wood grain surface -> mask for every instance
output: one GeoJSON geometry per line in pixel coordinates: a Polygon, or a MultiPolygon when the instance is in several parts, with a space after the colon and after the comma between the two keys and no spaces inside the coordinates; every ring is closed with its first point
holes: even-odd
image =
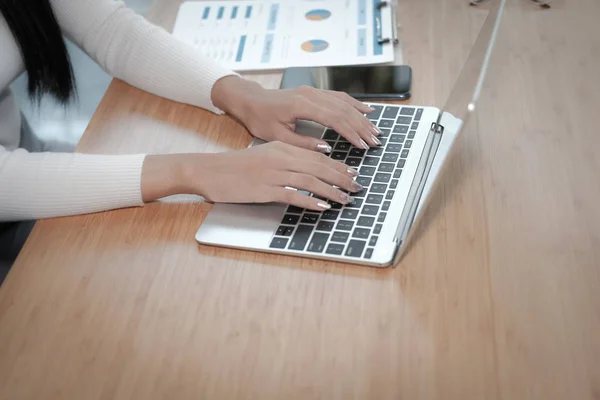
{"type": "MultiPolygon", "coordinates": [[[[554,0],[552,10],[539,10],[523,0],[509,1],[480,107],[471,122],[411,249],[397,269],[378,269],[199,246],[193,236],[211,206],[193,197],[179,197],[133,209],[39,222],[0,291],[0,399],[600,399],[600,140],[596,120],[600,107],[600,3],[596,0],[554,0]]],[[[166,101],[115,80],[108,91],[79,146],[80,151],[95,153],[222,151],[247,146],[251,136],[233,120],[189,106],[166,101]]],[[[413,104],[441,106],[456,79],[486,15],[485,8],[468,7],[467,0],[407,1],[400,1],[399,14],[405,61],[414,68],[413,104]]],[[[149,18],[170,30],[179,1],[158,0],[149,18]]],[[[279,74],[252,76],[270,87],[277,87],[279,74]]]]}

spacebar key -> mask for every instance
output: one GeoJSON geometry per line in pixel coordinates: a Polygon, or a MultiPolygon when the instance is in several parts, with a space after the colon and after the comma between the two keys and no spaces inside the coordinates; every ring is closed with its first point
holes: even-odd
{"type": "Polygon", "coordinates": [[[300,224],[297,228],[288,248],[288,249],[301,251],[304,250],[312,232],[314,226],[300,224]]]}

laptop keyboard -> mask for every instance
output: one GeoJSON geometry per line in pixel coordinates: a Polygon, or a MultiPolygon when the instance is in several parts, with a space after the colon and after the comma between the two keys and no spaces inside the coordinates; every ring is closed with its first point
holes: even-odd
{"type": "Polygon", "coordinates": [[[354,199],[353,203],[345,205],[329,201],[333,208],[319,213],[289,205],[273,238],[269,248],[349,256],[347,257],[370,259],[376,245],[401,176],[408,156],[423,112],[422,108],[399,106],[369,105],[376,110],[367,116],[383,133],[377,138],[382,142],[381,146],[366,150],[355,147],[333,130],[327,129],[322,137],[333,147],[330,157],[358,170],[360,175],[355,180],[364,187],[363,191],[350,194],[354,199]]]}

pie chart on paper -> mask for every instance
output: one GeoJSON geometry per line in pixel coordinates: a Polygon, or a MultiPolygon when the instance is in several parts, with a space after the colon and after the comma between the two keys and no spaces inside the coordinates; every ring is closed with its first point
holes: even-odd
{"type": "Polygon", "coordinates": [[[300,48],[306,52],[313,53],[321,52],[325,50],[329,47],[329,43],[327,41],[318,39],[313,39],[315,40],[310,40],[303,42],[300,48]]]}
{"type": "Polygon", "coordinates": [[[310,20],[311,21],[320,21],[328,19],[331,15],[331,12],[327,10],[323,9],[316,9],[310,11],[305,14],[306,19],[310,20]]]}

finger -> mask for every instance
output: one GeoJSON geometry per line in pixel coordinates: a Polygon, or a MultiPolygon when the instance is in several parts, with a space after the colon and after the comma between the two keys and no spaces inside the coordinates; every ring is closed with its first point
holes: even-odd
{"type": "MultiPolygon", "coordinates": [[[[351,127],[361,136],[361,138],[371,145],[376,146],[381,145],[381,142],[376,137],[381,133],[379,129],[374,126],[365,116],[350,104],[352,101],[357,102],[356,100],[347,95],[342,93],[342,96],[329,94],[330,92],[326,91],[319,91],[320,95],[325,97],[326,101],[330,102],[330,106],[333,110],[335,107],[339,107],[340,112],[347,116],[346,120],[351,127]],[[341,99],[337,97],[343,97],[341,99]]],[[[331,92],[335,93],[339,92],[331,92]]]]}
{"type": "Polygon", "coordinates": [[[307,174],[295,172],[285,172],[280,177],[281,181],[278,182],[279,186],[285,187],[285,186],[307,191],[324,198],[343,204],[348,204],[352,199],[349,194],[324,182],[315,176],[307,174]]]}
{"type": "Polygon", "coordinates": [[[324,90],[325,93],[335,97],[340,100],[345,102],[353,107],[363,114],[369,114],[375,110],[360,101],[354,98],[346,93],[337,91],[329,90],[324,90]]]}
{"type": "Polygon", "coordinates": [[[295,172],[301,173],[316,177],[322,181],[353,193],[358,192],[364,189],[360,184],[354,181],[354,179],[358,174],[355,170],[344,166],[342,171],[334,167],[330,167],[321,162],[306,161],[302,159],[298,159],[291,163],[295,172]]]}
{"type": "MultiPolygon", "coordinates": [[[[307,150],[291,146],[282,146],[283,151],[296,159],[304,161],[311,164],[311,170],[305,169],[298,170],[298,164],[294,163],[289,163],[286,158],[286,166],[288,171],[304,172],[311,171],[315,171],[315,169],[331,169],[341,174],[354,178],[358,176],[358,172],[354,169],[349,167],[345,164],[335,160],[326,155],[308,151],[307,150]]],[[[344,187],[341,184],[337,186],[344,187]]]]}
{"type": "Polygon", "coordinates": [[[276,135],[277,139],[280,141],[296,147],[312,151],[316,151],[321,153],[328,154],[332,152],[332,148],[326,141],[319,139],[311,137],[303,136],[284,128],[282,128],[276,135]]]}
{"type": "Polygon", "coordinates": [[[317,211],[324,211],[330,209],[332,206],[325,201],[317,198],[308,196],[295,190],[277,187],[273,191],[272,198],[277,201],[293,205],[305,209],[317,211]]]}
{"type": "Polygon", "coordinates": [[[359,148],[369,149],[369,145],[365,141],[358,132],[353,129],[347,122],[348,116],[339,111],[339,106],[335,107],[330,100],[326,96],[315,94],[317,92],[304,90],[300,96],[295,101],[293,115],[295,119],[300,119],[311,120],[318,123],[333,129],[338,133],[349,141],[355,146],[359,148]]]}

